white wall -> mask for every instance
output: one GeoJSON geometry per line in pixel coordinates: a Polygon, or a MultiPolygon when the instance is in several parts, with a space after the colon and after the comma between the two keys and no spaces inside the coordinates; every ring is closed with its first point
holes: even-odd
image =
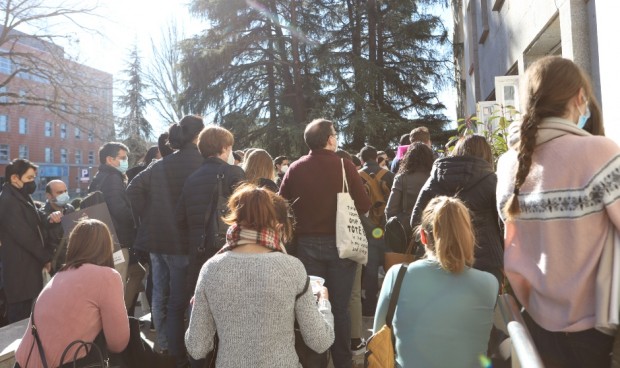
{"type": "Polygon", "coordinates": [[[620,144],[620,110],[618,106],[620,105],[620,71],[618,70],[619,60],[617,52],[618,38],[620,34],[620,23],[618,20],[618,13],[620,10],[620,2],[616,1],[603,0],[599,0],[594,2],[596,9],[599,61],[600,83],[604,123],[607,137],[608,136],[620,144]]]}

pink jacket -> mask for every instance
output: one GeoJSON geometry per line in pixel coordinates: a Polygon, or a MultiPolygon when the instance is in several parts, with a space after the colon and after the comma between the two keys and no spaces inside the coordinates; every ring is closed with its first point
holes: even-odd
{"type": "MultiPolygon", "coordinates": [[[[596,278],[603,248],[613,241],[615,230],[620,228],[620,149],[616,143],[606,137],[592,136],[578,129],[574,124],[562,119],[546,119],[548,130],[539,130],[530,172],[520,191],[521,214],[513,221],[506,221],[504,266],[508,279],[518,298],[527,311],[538,324],[547,330],[569,332],[586,330],[595,326],[596,294],[596,278]]],[[[517,167],[517,151],[509,150],[499,161],[497,171],[497,196],[499,208],[503,207],[513,190],[514,177],[517,167]]]]}
{"type": "MultiPolygon", "coordinates": [[[[35,321],[44,349],[48,366],[55,367],[59,365],[61,356],[66,347],[75,340],[93,341],[100,331],[103,329],[109,351],[122,352],[129,342],[129,324],[124,302],[123,287],[119,273],[111,268],[89,264],[85,264],[78,268],[57,273],[41,292],[35,306],[35,321]]],[[[16,360],[22,367],[37,368],[42,366],[40,356],[30,330],[30,322],[16,353],[16,360]],[[35,345],[27,365],[28,355],[33,344],[35,345]]],[[[83,352],[78,357],[84,356],[83,352]]]]}

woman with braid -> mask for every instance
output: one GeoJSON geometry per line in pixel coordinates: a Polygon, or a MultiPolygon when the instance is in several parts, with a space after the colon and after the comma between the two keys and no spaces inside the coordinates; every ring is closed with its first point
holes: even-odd
{"type": "Polygon", "coordinates": [[[523,118],[519,125],[512,127],[511,148],[498,162],[497,198],[505,225],[505,272],[518,299],[524,308],[524,319],[546,367],[609,367],[614,332],[608,324],[608,299],[610,287],[600,287],[600,277],[605,274],[599,270],[608,258],[602,256],[604,250],[613,248],[614,234],[620,227],[620,149],[612,140],[588,133],[584,128],[596,134],[602,134],[601,114],[587,74],[571,61],[557,57],[545,57],[532,64],[526,72],[523,118]]]}

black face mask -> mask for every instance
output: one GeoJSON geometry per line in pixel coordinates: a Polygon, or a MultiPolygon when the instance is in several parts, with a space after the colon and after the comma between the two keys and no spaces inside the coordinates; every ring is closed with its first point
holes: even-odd
{"type": "Polygon", "coordinates": [[[29,195],[33,194],[36,190],[36,183],[33,181],[29,182],[26,182],[21,189],[22,193],[29,195]]]}

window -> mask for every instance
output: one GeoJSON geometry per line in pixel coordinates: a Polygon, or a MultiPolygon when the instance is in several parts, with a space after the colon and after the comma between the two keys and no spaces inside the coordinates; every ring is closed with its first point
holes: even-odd
{"type": "Polygon", "coordinates": [[[44,125],[45,127],[45,131],[44,133],[46,137],[52,137],[53,135],[53,123],[48,121],[46,121],[44,125]]]}
{"type": "Polygon", "coordinates": [[[46,147],[45,150],[45,162],[49,162],[47,163],[53,162],[53,152],[52,148],[48,147],[46,147]]]}
{"type": "Polygon", "coordinates": [[[0,161],[9,161],[10,153],[10,148],[8,144],[0,144],[0,161]]]}
{"type": "Polygon", "coordinates": [[[75,139],[81,139],[81,133],[80,128],[76,127],[75,127],[74,131],[75,135],[75,139]]]}
{"type": "Polygon", "coordinates": [[[6,115],[0,115],[0,132],[8,132],[9,128],[8,123],[8,116],[6,115]]]}
{"type": "Polygon", "coordinates": [[[24,90],[20,90],[19,93],[19,102],[20,104],[24,104],[25,103],[26,91],[24,90]]]}
{"type": "Polygon", "coordinates": [[[63,148],[61,148],[60,151],[60,163],[62,163],[66,164],[67,162],[67,149],[63,148]]]}
{"type": "Polygon", "coordinates": [[[29,159],[29,149],[27,145],[19,145],[19,158],[25,159],[29,159]]]}
{"type": "Polygon", "coordinates": [[[88,140],[89,142],[93,142],[94,140],[94,133],[91,131],[89,131],[88,136],[88,140]]]}
{"type": "Polygon", "coordinates": [[[62,139],[66,139],[67,132],[67,128],[65,123],[62,123],[60,126],[60,138],[62,139]]]}
{"type": "Polygon", "coordinates": [[[11,72],[11,61],[9,58],[1,57],[0,58],[0,73],[6,74],[10,74],[11,72]]]}
{"type": "Polygon", "coordinates": [[[75,164],[82,164],[82,151],[80,150],[76,150],[75,153],[75,164]]]}
{"type": "Polygon", "coordinates": [[[2,87],[0,87],[0,102],[6,103],[7,101],[8,103],[8,96],[6,95],[7,91],[6,86],[2,87]]]}
{"type": "Polygon", "coordinates": [[[89,151],[88,156],[88,163],[89,165],[93,165],[95,164],[94,157],[94,151],[89,151]]]}
{"type": "Polygon", "coordinates": [[[19,120],[19,134],[27,134],[28,132],[28,121],[26,118],[20,117],[19,120]]]}

